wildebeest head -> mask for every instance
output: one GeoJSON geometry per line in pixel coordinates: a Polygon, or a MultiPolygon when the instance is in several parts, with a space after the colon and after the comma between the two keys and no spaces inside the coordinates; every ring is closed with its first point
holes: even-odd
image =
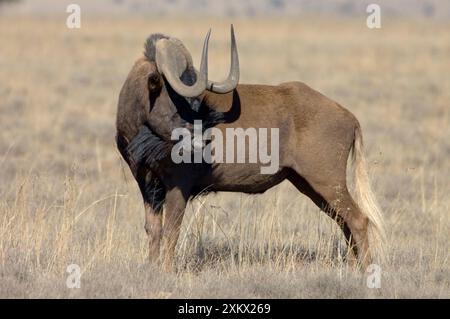
{"type": "Polygon", "coordinates": [[[167,82],[176,93],[186,98],[191,98],[199,96],[206,90],[217,93],[228,93],[235,89],[239,80],[239,61],[233,27],[231,25],[231,62],[230,71],[227,79],[223,82],[218,83],[213,81],[208,80],[208,45],[211,29],[207,34],[204,41],[200,70],[198,70],[194,67],[192,58],[190,53],[180,40],[160,34],[153,34],[147,39],[145,47],[145,56],[150,62],[155,64],[157,70],[149,79],[149,87],[156,89],[162,84],[164,84],[160,76],[163,75],[167,82]]]}

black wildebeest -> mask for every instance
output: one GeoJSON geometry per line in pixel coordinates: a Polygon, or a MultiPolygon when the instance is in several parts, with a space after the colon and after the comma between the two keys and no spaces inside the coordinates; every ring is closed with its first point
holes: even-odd
{"type": "Polygon", "coordinates": [[[130,168],[138,184],[143,197],[146,217],[145,228],[149,237],[149,253],[151,261],[160,257],[160,244],[162,239],[166,265],[172,265],[176,243],[178,239],[185,208],[189,199],[203,190],[260,193],[287,179],[341,226],[350,248],[364,267],[371,262],[382,241],[383,231],[382,220],[369,185],[363,156],[361,128],[356,118],[340,105],[300,82],[289,82],[277,86],[238,84],[239,74],[239,62],[233,27],[231,33],[231,64],[229,76],[223,83],[208,81],[207,59],[209,32],[204,43],[200,71],[195,69],[189,52],[180,40],[160,34],[153,34],[146,41],[144,56],[136,61],[125,82],[120,93],[117,116],[117,146],[130,168]],[[194,119],[201,119],[206,127],[215,127],[223,131],[227,128],[279,128],[279,170],[273,174],[261,174],[259,165],[254,163],[186,163],[174,164],[169,153],[173,143],[170,137],[173,129],[181,127],[191,129],[194,119]],[[357,205],[349,193],[346,180],[347,160],[351,151],[353,156],[355,188],[360,200],[357,205]]]}

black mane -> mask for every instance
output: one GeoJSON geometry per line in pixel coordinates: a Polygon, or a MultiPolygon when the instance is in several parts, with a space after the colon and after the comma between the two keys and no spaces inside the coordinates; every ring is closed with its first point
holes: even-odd
{"type": "Polygon", "coordinates": [[[144,47],[145,48],[144,53],[145,57],[150,61],[155,61],[155,56],[156,50],[155,46],[157,41],[161,39],[169,39],[169,37],[163,34],[157,33],[156,33],[149,36],[146,41],[144,47]]]}

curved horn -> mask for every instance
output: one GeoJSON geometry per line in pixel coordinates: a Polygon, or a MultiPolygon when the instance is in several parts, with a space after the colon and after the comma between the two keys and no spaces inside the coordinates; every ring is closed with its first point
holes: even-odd
{"type": "Polygon", "coordinates": [[[239,68],[239,61],[236,43],[233,25],[231,25],[231,64],[229,74],[227,79],[223,82],[217,83],[219,82],[208,81],[207,89],[212,92],[221,94],[228,93],[232,91],[237,87],[239,80],[240,73],[239,68]]]}
{"type": "Polygon", "coordinates": [[[191,87],[183,83],[180,78],[183,72],[188,68],[193,68],[190,56],[185,48],[180,48],[180,45],[170,39],[161,39],[156,44],[156,63],[160,72],[163,73],[170,85],[179,95],[186,97],[195,97],[201,95],[206,88],[208,75],[208,46],[211,30],[209,30],[205,38],[203,48],[200,68],[200,72],[197,72],[194,68],[196,75],[196,81],[191,87]]]}

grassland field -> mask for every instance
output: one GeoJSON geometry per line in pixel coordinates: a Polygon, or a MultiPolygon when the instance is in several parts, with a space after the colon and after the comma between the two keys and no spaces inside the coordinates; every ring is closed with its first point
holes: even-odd
{"type": "Polygon", "coordinates": [[[0,298],[70,297],[219,298],[450,298],[450,227],[450,23],[419,20],[384,19],[381,29],[369,30],[362,19],[290,18],[218,19],[83,17],[81,29],[67,29],[64,15],[51,17],[0,17],[0,298]],[[210,26],[214,29],[210,43],[210,77],[219,80],[227,74],[229,59],[229,22],[235,24],[241,64],[241,83],[275,84],[293,80],[302,81],[343,105],[356,115],[362,125],[372,182],[386,221],[388,240],[388,261],[382,265],[381,289],[368,289],[365,275],[353,269],[341,258],[346,247],[338,226],[287,181],[261,195],[217,193],[195,199],[188,207],[177,249],[178,272],[168,273],[148,264],[143,205],[138,188],[115,146],[115,115],[119,91],[134,61],[142,55],[144,41],[150,33],[161,32],[178,37],[187,45],[198,66],[203,37],[210,26]],[[80,289],[66,288],[69,264],[79,264],[82,273],[80,289]]]}

